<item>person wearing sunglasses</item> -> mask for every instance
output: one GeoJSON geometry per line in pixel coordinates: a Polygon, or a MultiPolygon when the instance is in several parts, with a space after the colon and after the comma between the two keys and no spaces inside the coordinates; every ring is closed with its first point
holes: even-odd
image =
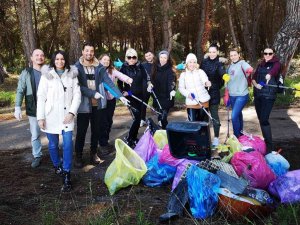
{"type": "Polygon", "coordinates": [[[268,86],[268,84],[273,85],[277,85],[280,75],[281,65],[278,58],[275,55],[275,50],[271,47],[266,47],[263,52],[263,58],[257,67],[255,73],[254,73],[252,82],[254,86],[254,99],[255,107],[261,129],[266,145],[268,153],[274,150],[273,145],[271,127],[269,121],[269,117],[273,106],[276,99],[277,89],[278,88],[274,87],[268,86]],[[262,87],[262,83],[267,84],[262,87]]]}
{"type": "Polygon", "coordinates": [[[157,111],[161,111],[162,115],[159,115],[158,120],[162,128],[165,129],[168,123],[167,118],[169,110],[174,106],[174,98],[176,93],[175,89],[176,85],[176,78],[174,64],[172,59],[168,51],[164,50],[158,53],[158,58],[153,65],[151,73],[151,79],[153,84],[155,88],[155,92],[158,101],[155,100],[153,102],[154,107],[157,111]],[[161,110],[157,102],[161,105],[162,109],[161,110]]]}
{"type": "Polygon", "coordinates": [[[130,101],[130,105],[137,110],[132,110],[130,109],[133,116],[133,121],[130,128],[128,135],[125,139],[125,141],[129,146],[133,148],[136,144],[138,140],[137,137],[140,126],[142,106],[142,103],[137,100],[131,96],[131,94],[140,99],[143,99],[143,91],[144,87],[143,83],[147,81],[148,87],[146,88],[150,91],[153,86],[150,81],[150,77],[147,74],[144,67],[142,65],[138,60],[138,56],[136,50],[129,48],[126,52],[125,57],[125,61],[121,67],[120,72],[133,79],[131,86],[128,84],[118,79],[118,86],[121,91],[126,98],[130,101]],[[129,97],[129,92],[131,93],[129,97]]]}

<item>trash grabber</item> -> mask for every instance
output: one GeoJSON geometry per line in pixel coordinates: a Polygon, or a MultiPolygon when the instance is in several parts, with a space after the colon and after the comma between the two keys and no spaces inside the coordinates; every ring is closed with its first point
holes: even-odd
{"type": "Polygon", "coordinates": [[[229,114],[230,111],[229,106],[226,107],[227,111],[227,131],[226,138],[224,142],[224,144],[225,144],[230,136],[230,112],[229,114]]]}
{"type": "Polygon", "coordinates": [[[164,111],[163,110],[159,101],[153,89],[151,91],[159,107],[160,111],[164,111]]]}
{"type": "Polygon", "coordinates": [[[134,95],[133,95],[131,91],[128,91],[128,96],[131,96],[132,97],[143,104],[150,109],[155,113],[159,115],[162,115],[162,113],[158,112],[152,107],[139,98],[134,95]]]}
{"type": "Polygon", "coordinates": [[[260,84],[260,85],[264,87],[266,86],[271,87],[280,88],[285,89],[289,89],[293,90],[300,91],[300,90],[296,89],[296,88],[284,86],[282,85],[278,85],[266,84],[266,83],[262,81],[258,83],[260,84]]]}
{"type": "Polygon", "coordinates": [[[191,95],[193,99],[194,100],[199,104],[201,108],[207,115],[212,121],[214,123],[215,123],[220,126],[221,125],[220,122],[213,118],[210,114],[211,113],[208,113],[204,106],[197,100],[194,94],[195,93],[191,93],[191,95]]]}

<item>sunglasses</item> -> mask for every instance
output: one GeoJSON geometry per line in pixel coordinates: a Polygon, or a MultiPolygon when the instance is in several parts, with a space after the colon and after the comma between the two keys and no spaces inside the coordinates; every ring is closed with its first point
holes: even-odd
{"type": "Polygon", "coordinates": [[[137,58],[136,56],[127,56],[128,61],[129,60],[133,59],[134,60],[138,59],[137,58]]]}
{"type": "Polygon", "coordinates": [[[270,55],[270,56],[274,54],[275,53],[272,53],[264,52],[264,55],[270,55]]]}

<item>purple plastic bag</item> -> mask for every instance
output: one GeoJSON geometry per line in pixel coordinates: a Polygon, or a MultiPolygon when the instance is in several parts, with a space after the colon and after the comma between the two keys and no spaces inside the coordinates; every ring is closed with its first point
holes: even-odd
{"type": "Polygon", "coordinates": [[[156,153],[160,154],[162,152],[158,148],[154,141],[153,137],[151,135],[150,131],[148,130],[140,139],[136,146],[134,150],[145,162],[148,162],[156,153]]]}
{"type": "Polygon", "coordinates": [[[232,164],[236,172],[239,176],[242,176],[250,182],[250,186],[255,188],[266,189],[267,189],[270,183],[276,179],[276,175],[274,173],[269,167],[266,162],[263,155],[257,151],[253,151],[248,153],[246,152],[236,152],[232,158],[231,160],[231,164],[232,164]]]}
{"type": "Polygon", "coordinates": [[[172,185],[172,191],[176,188],[179,182],[180,181],[184,171],[186,170],[188,164],[195,164],[199,163],[199,162],[195,160],[190,160],[186,159],[184,160],[180,163],[177,166],[176,174],[175,174],[172,185]]]}
{"type": "Polygon", "coordinates": [[[293,203],[300,202],[300,170],[293,170],[295,171],[290,171],[288,172],[284,175],[279,177],[270,184],[268,189],[271,194],[280,198],[282,204],[283,203],[293,203]]]}
{"type": "Polygon", "coordinates": [[[252,147],[254,150],[259,152],[263,155],[267,154],[266,153],[266,145],[264,141],[260,137],[251,135],[252,136],[244,135],[243,135],[238,138],[238,139],[240,143],[244,146],[252,147]]]}

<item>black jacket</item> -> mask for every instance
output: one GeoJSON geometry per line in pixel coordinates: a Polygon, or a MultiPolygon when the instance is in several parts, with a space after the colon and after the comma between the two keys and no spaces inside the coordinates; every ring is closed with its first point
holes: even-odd
{"type": "MultiPolygon", "coordinates": [[[[277,57],[273,57],[270,61],[267,62],[263,61],[259,64],[256,70],[254,75],[254,79],[258,84],[261,82],[267,83],[266,79],[265,78],[266,74],[271,74],[270,72],[273,68],[278,71],[272,71],[272,73],[275,73],[275,76],[272,75],[270,80],[267,84],[273,85],[277,85],[278,83],[279,75],[281,66],[280,65],[279,59],[277,57]]],[[[267,99],[276,99],[277,89],[276,87],[270,87],[266,86],[261,89],[254,88],[254,97],[263,97],[267,99]]]]}
{"type": "MultiPolygon", "coordinates": [[[[175,74],[170,64],[167,64],[163,66],[157,65],[155,77],[152,77],[152,82],[154,86],[154,91],[163,109],[168,109],[174,106],[174,96],[171,101],[170,98],[170,92],[175,89],[176,85],[175,78],[175,74]]],[[[157,109],[159,109],[158,106],[157,102],[154,98],[153,102],[153,106],[157,109]]]]}
{"type": "Polygon", "coordinates": [[[121,91],[121,92],[130,90],[133,94],[138,95],[142,95],[143,93],[143,87],[144,87],[143,83],[149,81],[150,79],[145,70],[145,69],[140,62],[138,62],[134,65],[128,65],[128,63],[126,61],[122,66],[120,70],[120,72],[128,76],[133,79],[131,86],[120,80],[118,80],[118,86],[121,91]]]}
{"type": "Polygon", "coordinates": [[[223,63],[219,62],[219,57],[216,57],[216,58],[212,60],[208,57],[202,61],[200,68],[207,74],[209,80],[212,84],[208,92],[209,92],[210,98],[211,96],[210,103],[211,105],[215,105],[220,104],[220,90],[224,84],[222,77],[225,73],[225,69],[223,63]]]}

